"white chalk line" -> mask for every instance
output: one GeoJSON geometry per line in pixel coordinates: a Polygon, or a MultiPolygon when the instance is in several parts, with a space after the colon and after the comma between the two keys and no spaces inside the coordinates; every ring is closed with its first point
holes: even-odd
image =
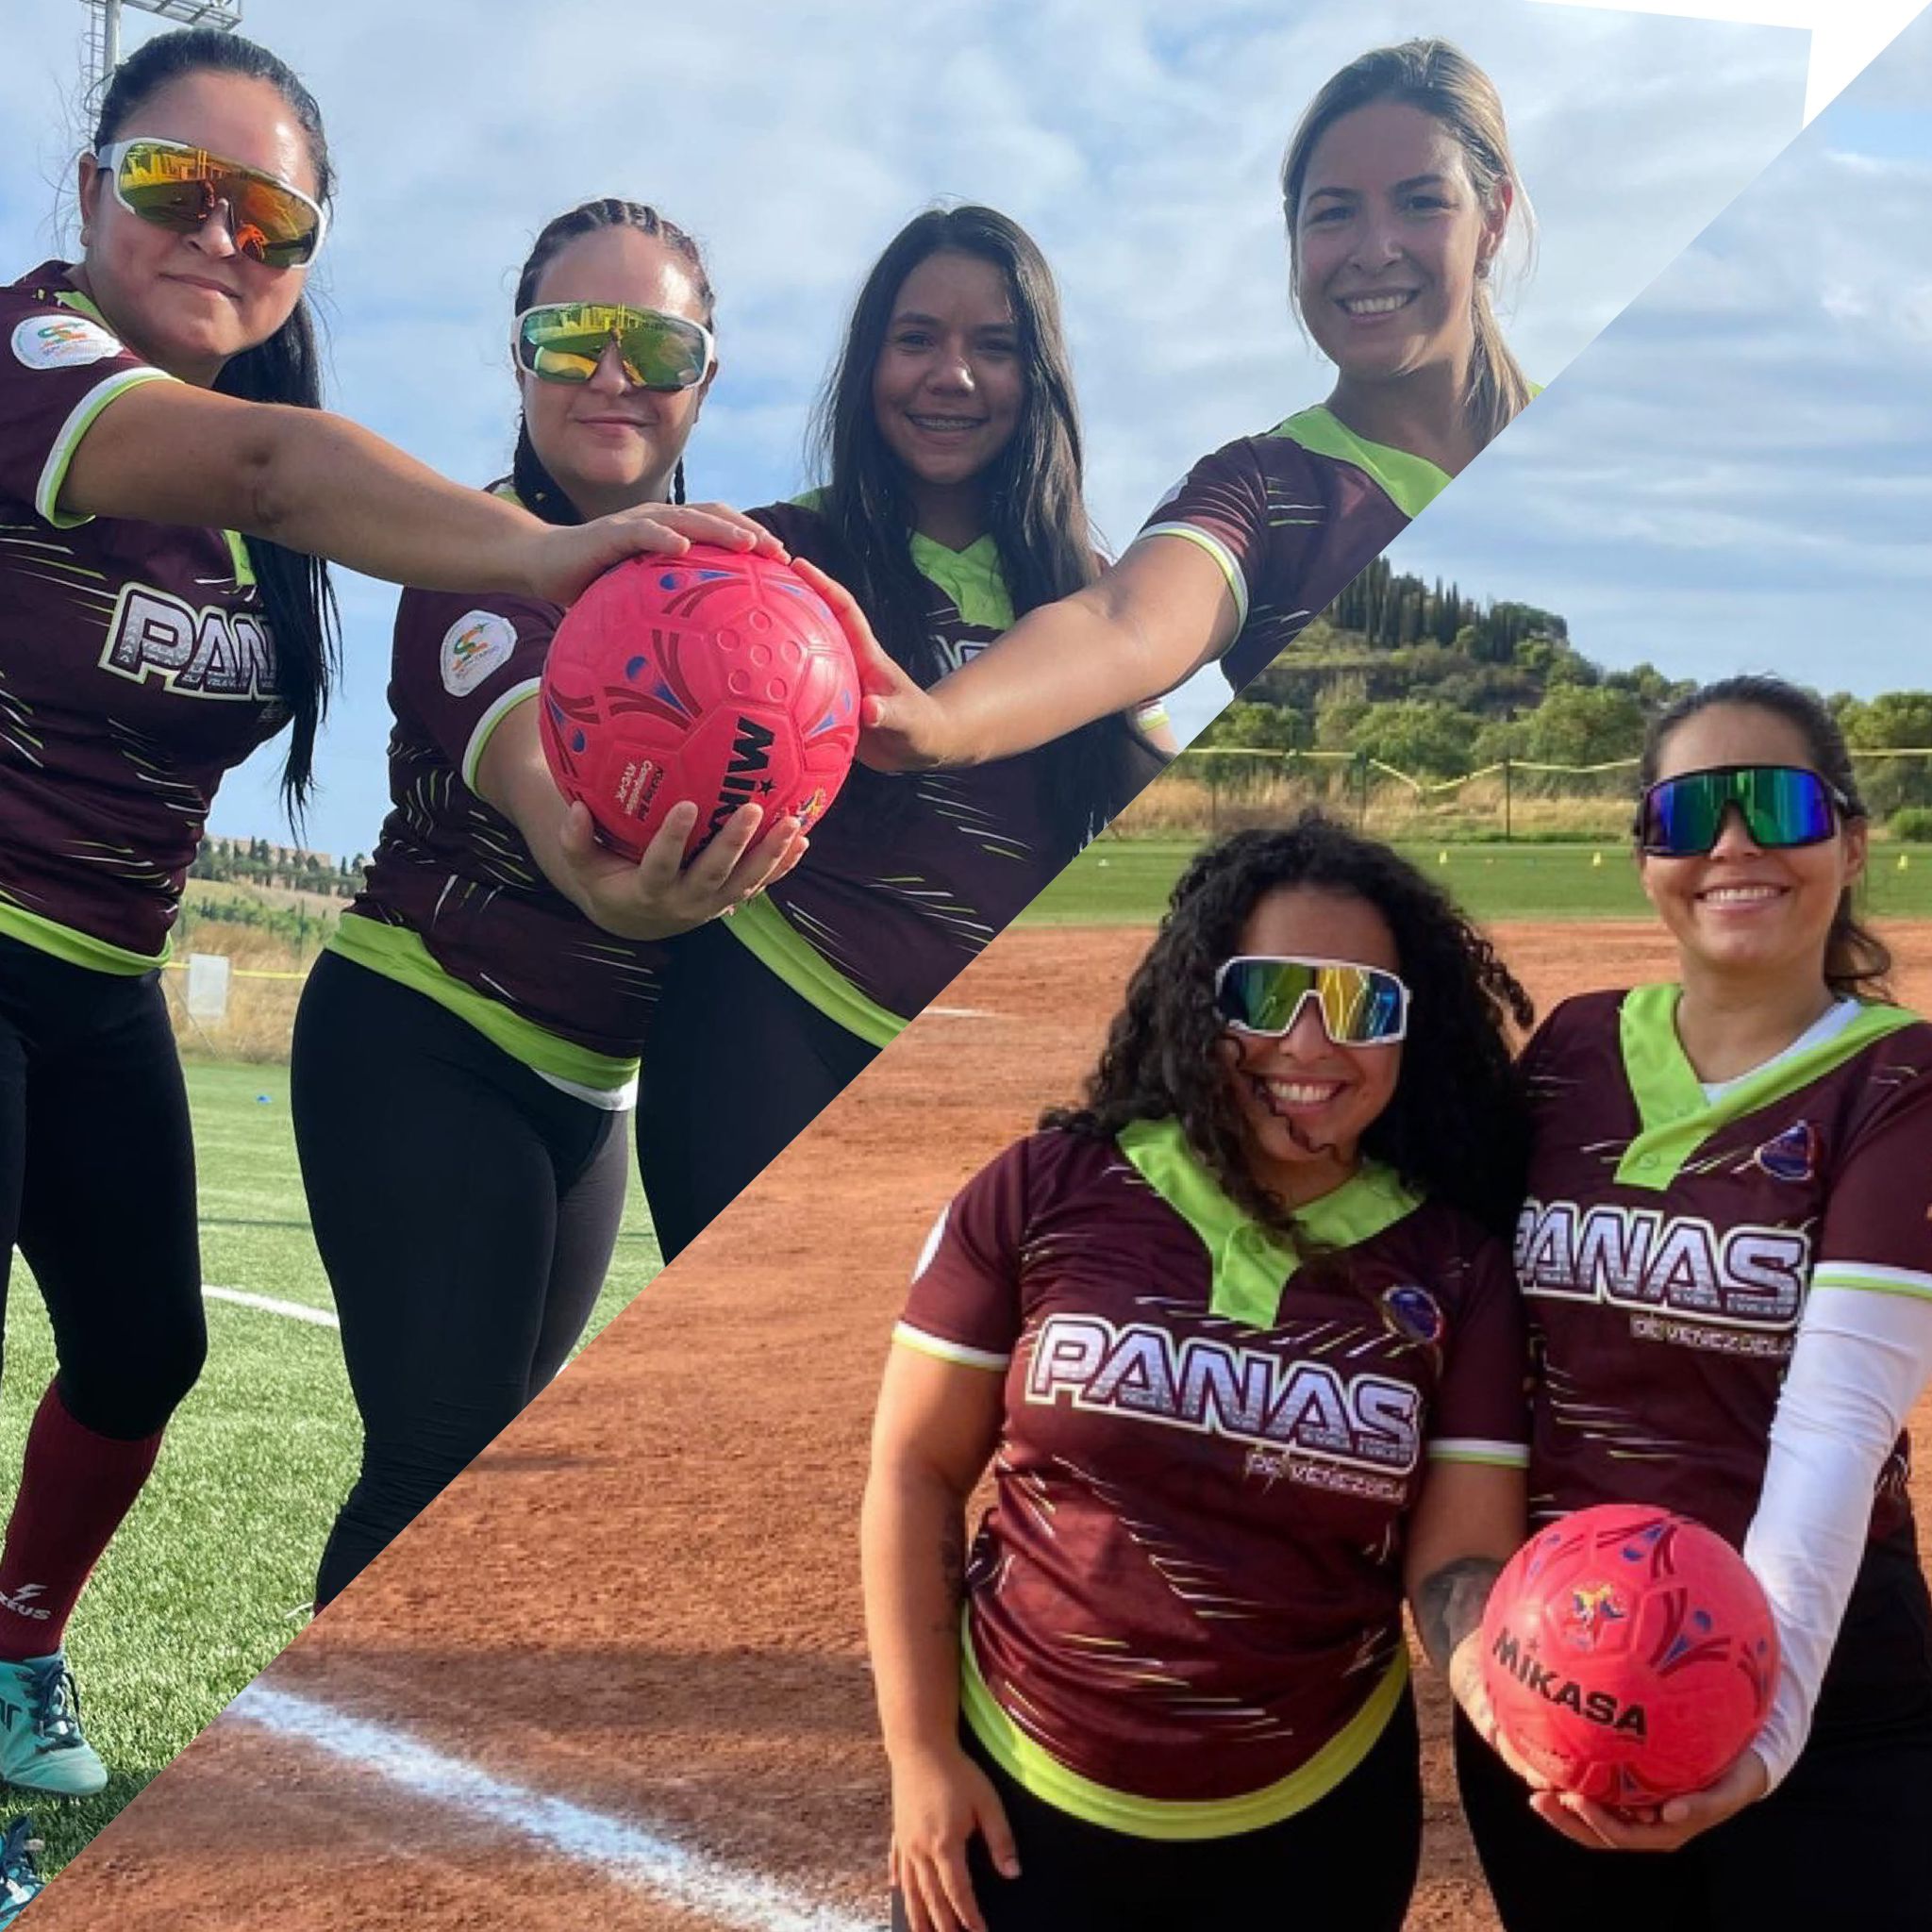
{"type": "Polygon", "coordinates": [[[736,1867],[656,1831],[550,1794],[497,1778],[459,1757],[445,1755],[389,1725],[377,1725],[339,1713],[324,1703],[256,1684],[241,1692],[226,1715],[300,1742],[354,1767],[359,1790],[375,1780],[476,1822],[491,1824],[590,1869],[595,1875],[746,1932],[883,1932],[880,1924],[799,1896],[761,1874],[736,1867]]]}
{"type": "Polygon", "coordinates": [[[201,1290],[205,1298],[248,1307],[330,1329],[340,1329],[340,1321],[332,1311],[305,1305],[277,1299],[236,1289],[204,1283],[201,1290]]]}
{"type": "Polygon", "coordinates": [[[931,1006],[924,1009],[924,1013],[940,1017],[982,1019],[998,1017],[992,1010],[963,1007],[931,1006]]]}

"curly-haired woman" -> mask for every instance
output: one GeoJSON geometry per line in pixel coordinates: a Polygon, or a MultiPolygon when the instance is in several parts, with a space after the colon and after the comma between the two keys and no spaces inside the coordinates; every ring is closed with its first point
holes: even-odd
{"type": "Polygon", "coordinates": [[[918,1932],[1038,1926],[1243,1924],[1272,1888],[1309,1924],[1398,1927],[1415,1879],[1421,1821],[1417,1745],[1400,1611],[1407,1591],[1436,1663],[1467,1665],[1488,1585],[1522,1535],[1526,1430],[1520,1306],[1499,1240],[1520,1200],[1523,1120],[1505,1029],[1529,1018],[1525,993],[1443,896],[1395,854],[1312,813],[1291,829],[1238,834],[1194,860],[1132,982],[1081,1108],[1058,1110],[970,1181],[943,1214],[917,1271],[882,1388],[863,1526],[867,1615],[892,1781],[897,1923],[918,1932]],[[996,1500],[965,1560],[965,1501],[990,1462],[996,1500]],[[1428,990],[1411,1028],[1410,987],[1428,990]]]}

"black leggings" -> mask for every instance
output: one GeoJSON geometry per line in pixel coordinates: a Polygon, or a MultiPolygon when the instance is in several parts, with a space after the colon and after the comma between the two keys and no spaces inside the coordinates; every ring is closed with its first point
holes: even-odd
{"type": "MultiPolygon", "coordinates": [[[[1412,1699],[1407,1692],[1388,1726],[1357,1769],[1324,1799],[1276,1824],[1226,1838],[1176,1841],[1141,1838],[1087,1823],[1031,1794],[1000,1770],[965,1726],[961,1740],[994,1784],[1013,1832],[1022,1875],[1009,1880],[996,1874],[976,1834],[969,1849],[970,1881],[990,1932],[1399,1932],[1418,1872],[1423,1817],[1417,1724],[1412,1699]]],[[[896,1893],[892,1901],[893,1932],[906,1932],[908,1922],[896,1893]]]]}
{"type": "Polygon", "coordinates": [[[133,1442],[158,1432],[199,1375],[206,1353],[191,1120],[158,973],[125,977],[78,966],[0,936],[0,1295],[16,1241],[31,1268],[53,1325],[61,1401],[73,1419],[98,1435],[133,1442]]]}
{"type": "Polygon", "coordinates": [[[820,1013],[754,956],[719,920],[675,941],[648,1046],[637,1125],[639,1168],[663,1258],[672,1260],[871,1062],[878,1050],[820,1013]]]}
{"type": "Polygon", "coordinates": [[[1874,1549],[1840,1635],[1807,1749],[1777,1791],[1671,1854],[1621,1854],[1575,1845],[1534,1816],[1522,1785],[1458,1716],[1455,1754],[1464,1807],[1506,1932],[1803,1932],[1841,1926],[1862,1932],[1925,1932],[1932,1924],[1932,1605],[1908,1547],[1874,1549]]]}
{"type": "Polygon", "coordinates": [[[314,1232],[336,1299],[348,1373],[366,1433],[360,1475],[336,1523],[322,1561],[316,1602],[328,1603],[507,1425],[561,1368],[595,1305],[615,1242],[626,1182],[622,1119],[558,1090],[429,998],[331,953],[313,968],[297,1013],[292,1058],[292,1116],[314,1232]]]}

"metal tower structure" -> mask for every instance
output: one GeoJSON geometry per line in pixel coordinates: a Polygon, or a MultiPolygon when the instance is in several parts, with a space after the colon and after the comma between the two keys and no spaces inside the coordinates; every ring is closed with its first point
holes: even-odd
{"type": "Polygon", "coordinates": [[[201,25],[231,32],[240,25],[243,0],[81,0],[89,12],[82,99],[91,101],[120,60],[120,25],[124,4],[183,25],[201,25]]]}

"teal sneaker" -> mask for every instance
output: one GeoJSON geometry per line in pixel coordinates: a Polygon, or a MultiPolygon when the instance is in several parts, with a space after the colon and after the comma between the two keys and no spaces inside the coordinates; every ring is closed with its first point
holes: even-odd
{"type": "Polygon", "coordinates": [[[8,1828],[0,1844],[0,1929],[11,1925],[21,1911],[44,1889],[35,1856],[43,1848],[42,1840],[35,1836],[32,1818],[25,1815],[15,1820],[8,1828]]]}
{"type": "Polygon", "coordinates": [[[0,1782],[18,1788],[61,1796],[83,1796],[101,1791],[108,1782],[108,1769],[82,1735],[76,1689],[62,1653],[49,1657],[0,1664],[0,1782]]]}

